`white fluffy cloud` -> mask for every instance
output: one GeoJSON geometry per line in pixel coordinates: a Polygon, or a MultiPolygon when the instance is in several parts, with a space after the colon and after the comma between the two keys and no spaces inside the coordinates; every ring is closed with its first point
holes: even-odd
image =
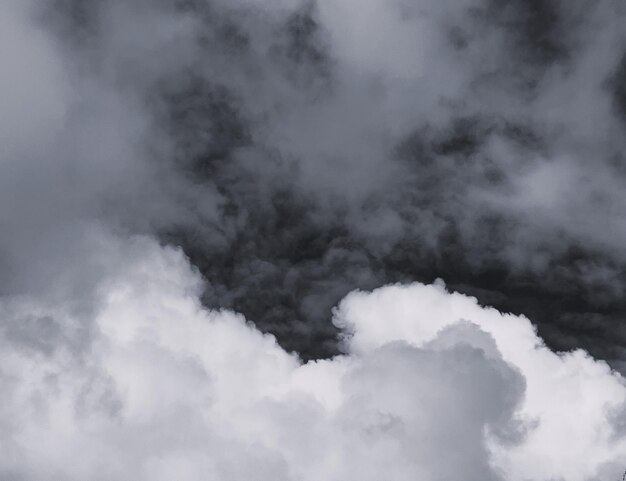
{"type": "Polygon", "coordinates": [[[113,480],[338,480],[342,479],[445,480],[449,479],[522,481],[618,479],[626,451],[626,443],[617,427],[626,392],[622,377],[581,351],[557,355],[546,348],[528,320],[479,306],[473,298],[447,292],[443,284],[390,286],[369,293],[353,292],[336,308],[335,321],[346,333],[346,355],[304,364],[235,313],[206,311],[198,300],[202,282],[179,250],[164,248],[146,237],[126,242],[98,230],[99,247],[92,252],[92,266],[102,274],[93,289],[96,308],[88,313],[55,298],[4,297],[0,305],[0,479],[113,480]]]}

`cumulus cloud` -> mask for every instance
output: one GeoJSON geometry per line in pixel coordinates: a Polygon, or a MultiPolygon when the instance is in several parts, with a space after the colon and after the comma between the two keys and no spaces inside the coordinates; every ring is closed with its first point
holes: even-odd
{"type": "Polygon", "coordinates": [[[97,308],[88,316],[76,314],[61,301],[29,297],[3,299],[0,306],[2,316],[0,378],[2,388],[0,472],[3,479],[172,479],[347,479],[415,479],[442,480],[460,476],[470,480],[588,480],[616,478],[620,472],[626,445],[618,420],[626,399],[626,388],[622,377],[581,350],[557,355],[545,346],[528,319],[479,306],[476,299],[447,291],[442,283],[398,285],[348,295],[335,310],[334,321],[345,333],[346,354],[326,360],[304,362],[280,348],[272,335],[262,334],[240,315],[230,311],[208,311],[201,305],[202,280],[178,248],[164,248],[145,236],[124,240],[100,230],[101,247],[91,253],[105,265],[117,267],[103,271],[94,290],[97,308]],[[76,345],[71,338],[83,326],[90,325],[90,340],[76,345]]]}

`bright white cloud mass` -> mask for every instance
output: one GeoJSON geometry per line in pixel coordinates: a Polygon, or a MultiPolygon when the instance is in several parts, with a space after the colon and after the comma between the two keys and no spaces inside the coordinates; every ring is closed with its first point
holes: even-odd
{"type": "Polygon", "coordinates": [[[59,300],[52,291],[47,298],[16,297],[0,302],[0,392],[0,480],[114,480],[396,480],[556,480],[579,481],[618,479],[626,453],[623,423],[626,389],[622,377],[581,351],[557,354],[545,347],[528,319],[479,306],[474,298],[447,291],[443,283],[400,285],[349,294],[334,311],[334,321],[345,333],[346,354],[331,359],[302,363],[233,311],[206,311],[198,299],[203,282],[178,249],[162,247],[145,236],[123,241],[92,226],[90,235],[99,238],[99,247],[92,253],[98,281],[93,286],[93,309],[89,312],[59,300]]]}

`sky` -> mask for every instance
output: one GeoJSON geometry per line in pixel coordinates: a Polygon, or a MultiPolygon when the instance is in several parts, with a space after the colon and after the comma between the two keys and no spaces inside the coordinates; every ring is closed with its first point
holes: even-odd
{"type": "Polygon", "coordinates": [[[626,6],[616,0],[165,0],[4,0],[0,6],[0,393],[0,481],[73,480],[341,480],[594,481],[619,479],[626,468],[626,251],[626,135],[626,6]]]}

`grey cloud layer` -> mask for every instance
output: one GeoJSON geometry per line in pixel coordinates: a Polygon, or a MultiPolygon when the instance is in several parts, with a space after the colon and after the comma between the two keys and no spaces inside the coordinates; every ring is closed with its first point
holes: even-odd
{"type": "Polygon", "coordinates": [[[330,307],[354,287],[371,288],[392,281],[447,279],[450,284],[502,309],[531,313],[550,344],[563,350],[581,345],[618,365],[624,312],[623,123],[621,76],[623,65],[622,7],[617,2],[523,2],[457,1],[229,2],[181,1],[87,2],[60,0],[53,2],[7,2],[3,43],[11,76],[2,94],[12,121],[3,123],[2,227],[3,293],[19,292],[52,283],[58,265],[73,257],[76,225],[96,219],[128,233],[149,233],[183,248],[209,281],[203,299],[208,306],[235,308],[308,358],[336,353],[336,330],[328,321],[330,307]]]}
{"type": "Polygon", "coordinates": [[[619,2],[338,0],[323,1],[7,0],[0,4],[0,54],[6,74],[0,77],[0,474],[1,480],[231,480],[447,479],[526,481],[620,479],[626,454],[624,378],[576,346],[623,369],[624,211],[623,127],[624,13],[619,2]]]}

